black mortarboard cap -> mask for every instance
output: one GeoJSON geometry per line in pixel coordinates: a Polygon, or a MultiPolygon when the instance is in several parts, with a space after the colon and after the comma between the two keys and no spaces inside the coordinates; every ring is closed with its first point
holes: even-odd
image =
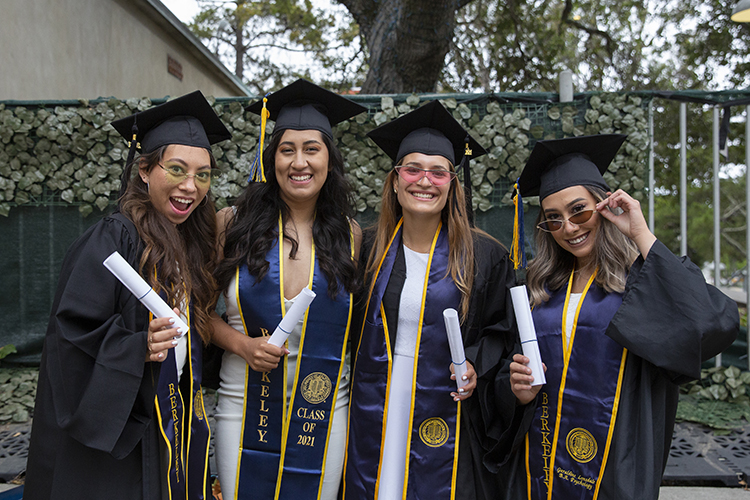
{"type": "Polygon", "coordinates": [[[120,197],[123,195],[130,179],[131,168],[136,148],[140,148],[143,154],[151,153],[162,146],[176,144],[210,149],[211,144],[230,139],[231,135],[200,91],[195,91],[146,110],[112,122],[112,126],[129,142],[130,147],[126,165],[121,178],[120,197]]]}
{"type": "MultiPolygon", "coordinates": [[[[367,108],[341,96],[320,87],[304,79],[299,79],[291,84],[275,92],[267,97],[266,108],[270,113],[269,118],[275,122],[274,132],[289,129],[298,130],[318,130],[333,139],[332,126],[363,112],[367,110],[367,108]]],[[[260,116],[263,108],[263,100],[259,100],[245,109],[260,116]]]]}
{"type": "Polygon", "coordinates": [[[200,91],[195,91],[146,110],[112,122],[112,126],[124,137],[130,142],[136,134],[136,140],[140,145],[142,153],[147,154],[164,145],[177,144],[204,148],[209,149],[212,144],[231,138],[231,135],[200,91]],[[133,124],[137,127],[137,131],[133,131],[133,124]]]}
{"type": "Polygon", "coordinates": [[[406,155],[416,152],[428,155],[437,155],[445,157],[455,166],[464,156],[467,144],[474,159],[487,153],[468,133],[442,105],[439,101],[431,101],[423,106],[395,120],[376,128],[367,134],[396,164],[406,155]]]}
{"type": "Polygon", "coordinates": [[[367,134],[395,163],[399,163],[408,153],[420,153],[432,156],[442,156],[449,160],[457,171],[464,171],[464,188],[466,203],[466,215],[473,226],[472,193],[470,178],[470,159],[482,156],[487,152],[476,141],[442,105],[439,101],[434,100],[411,112],[371,131],[367,134]]]}
{"type": "Polygon", "coordinates": [[[519,188],[522,196],[538,196],[542,199],[565,188],[578,185],[597,186],[609,192],[609,187],[602,175],[608,168],[627,136],[620,134],[599,135],[575,137],[553,140],[540,140],[536,144],[519,179],[519,188]]]}

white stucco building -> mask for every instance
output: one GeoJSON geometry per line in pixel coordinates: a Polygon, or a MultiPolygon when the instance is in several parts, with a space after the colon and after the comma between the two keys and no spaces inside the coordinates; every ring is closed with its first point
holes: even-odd
{"type": "Polygon", "coordinates": [[[0,100],[56,100],[115,96],[119,98],[177,96],[199,89],[206,95],[218,97],[249,95],[249,90],[158,0],[2,0],[0,30],[0,100]]]}

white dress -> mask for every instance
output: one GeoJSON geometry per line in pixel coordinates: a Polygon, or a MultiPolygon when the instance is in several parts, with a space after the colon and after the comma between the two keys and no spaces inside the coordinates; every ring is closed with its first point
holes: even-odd
{"type": "MultiPolygon", "coordinates": [[[[215,455],[223,499],[230,500],[234,497],[241,436],[246,362],[239,356],[227,351],[223,356],[220,374],[220,386],[216,410],[215,455]]],[[[343,470],[349,398],[349,377],[350,363],[348,349],[339,385],[326,458],[321,500],[336,500],[343,470]]],[[[286,358],[287,366],[287,403],[291,398],[303,324],[303,318],[295,327],[289,337],[287,346],[290,353],[286,358]]],[[[225,293],[225,301],[227,309],[228,324],[240,332],[244,331],[236,300],[234,278],[225,293]]],[[[295,299],[285,300],[285,307],[288,311],[295,299]]]]}
{"type": "Polygon", "coordinates": [[[379,500],[394,500],[403,498],[404,479],[412,396],[412,383],[416,351],[416,346],[425,277],[429,255],[415,252],[404,246],[406,269],[406,278],[400,298],[398,324],[393,359],[391,382],[388,398],[388,407],[382,465],[379,477],[379,500]]]}

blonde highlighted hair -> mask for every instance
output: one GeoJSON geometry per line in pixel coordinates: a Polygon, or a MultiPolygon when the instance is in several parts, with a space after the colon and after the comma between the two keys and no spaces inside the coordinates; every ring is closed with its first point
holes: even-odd
{"type": "MultiPolygon", "coordinates": [[[[470,295],[474,279],[474,255],[473,232],[466,211],[466,203],[463,189],[457,179],[451,181],[446,204],[441,213],[441,219],[448,232],[449,255],[448,272],[461,294],[460,313],[462,321],[467,317],[470,295]]],[[[385,179],[381,201],[381,211],[376,230],[375,241],[367,261],[366,272],[366,281],[371,292],[374,285],[374,278],[381,260],[388,249],[389,242],[403,214],[397,195],[393,189],[397,174],[393,169],[385,179]]]]}
{"type": "MultiPolygon", "coordinates": [[[[575,265],[575,257],[557,244],[552,234],[535,227],[536,255],[528,267],[527,282],[532,305],[538,305],[549,300],[551,292],[566,286],[575,265]]],[[[613,223],[597,214],[600,220],[594,247],[594,258],[598,271],[595,280],[596,285],[608,292],[624,292],[628,271],[638,254],[636,244],[622,233],[613,223]]],[[[584,186],[598,202],[605,198],[606,194],[602,189],[592,186],[584,186]]],[[[544,211],[540,210],[536,223],[540,223],[544,216],[544,211]]]]}

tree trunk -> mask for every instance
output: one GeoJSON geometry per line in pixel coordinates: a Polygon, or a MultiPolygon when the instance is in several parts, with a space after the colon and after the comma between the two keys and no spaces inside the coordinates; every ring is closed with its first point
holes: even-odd
{"type": "Polygon", "coordinates": [[[235,11],[235,19],[230,28],[234,31],[234,48],[236,56],[235,63],[235,74],[242,82],[244,73],[244,64],[245,54],[247,50],[244,45],[244,35],[243,31],[244,27],[244,23],[238,16],[235,11]]]}
{"type": "Polygon", "coordinates": [[[361,91],[363,94],[382,93],[434,92],[454,33],[456,11],[472,0],[339,0],[352,14],[359,25],[369,51],[369,71],[361,91]]]}

